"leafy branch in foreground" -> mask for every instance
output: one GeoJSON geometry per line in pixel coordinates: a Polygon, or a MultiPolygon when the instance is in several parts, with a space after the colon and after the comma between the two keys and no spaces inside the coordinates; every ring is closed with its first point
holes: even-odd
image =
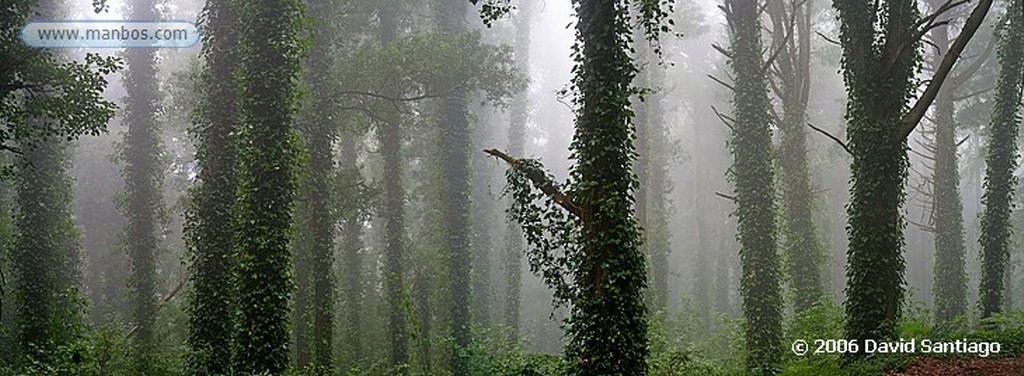
{"type": "Polygon", "coordinates": [[[546,284],[554,289],[557,303],[570,304],[579,294],[568,281],[572,273],[571,266],[574,260],[580,257],[581,249],[574,240],[582,224],[580,220],[584,215],[582,208],[561,190],[560,185],[554,180],[553,176],[545,171],[541,162],[535,159],[518,159],[496,149],[488,149],[483,151],[506,162],[510,167],[506,172],[507,183],[504,193],[512,199],[508,214],[509,219],[522,227],[524,236],[531,247],[527,247],[527,257],[530,270],[536,274],[540,274],[546,284]]]}

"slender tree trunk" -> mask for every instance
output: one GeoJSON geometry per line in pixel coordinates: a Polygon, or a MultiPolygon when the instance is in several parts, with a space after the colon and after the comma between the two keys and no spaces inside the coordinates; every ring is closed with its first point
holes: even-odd
{"type": "MultiPolygon", "coordinates": [[[[508,219],[505,234],[505,251],[503,259],[503,266],[506,284],[504,321],[509,331],[510,338],[514,341],[519,341],[522,279],[522,257],[525,247],[523,232],[519,225],[508,219]]],[[[525,90],[515,96],[510,114],[510,124],[508,136],[508,151],[514,155],[521,155],[525,152],[526,134],[526,127],[530,117],[531,108],[528,94],[525,90]]],[[[515,52],[516,64],[520,71],[528,74],[530,70],[530,25],[532,14],[532,0],[521,0],[515,22],[515,52]]]]}
{"type": "MultiPolygon", "coordinates": [[[[668,267],[669,237],[667,220],[668,208],[667,196],[670,190],[667,179],[667,162],[673,159],[674,154],[665,127],[663,115],[661,86],[664,80],[664,68],[660,65],[657,57],[649,46],[640,45],[636,48],[639,52],[638,64],[640,68],[637,78],[638,86],[652,90],[643,101],[636,101],[635,105],[637,162],[636,171],[639,178],[636,199],[638,225],[643,231],[643,240],[642,251],[647,257],[651,272],[650,277],[649,304],[653,310],[663,310],[667,308],[668,298],[668,267]]],[[[642,29],[635,32],[637,39],[642,38],[642,29]]]]}
{"type": "Polygon", "coordinates": [[[763,67],[761,29],[759,18],[760,3],[756,0],[727,0],[725,4],[727,20],[729,25],[732,57],[730,63],[734,78],[734,108],[731,140],[729,144],[734,159],[729,176],[734,185],[742,275],[740,288],[744,315],[746,320],[745,333],[748,370],[755,374],[765,375],[777,373],[781,359],[782,301],[780,286],[780,264],[776,240],[776,211],[771,133],[769,117],[770,103],[767,91],[767,81],[763,67]]]}
{"type": "Polygon", "coordinates": [[[231,275],[234,256],[233,210],[237,185],[236,165],[237,153],[235,134],[238,124],[236,101],[237,93],[234,76],[238,68],[237,41],[235,31],[236,9],[230,0],[209,0],[204,9],[203,55],[205,60],[199,83],[199,89],[202,100],[195,117],[197,121],[191,130],[197,140],[196,150],[197,182],[190,192],[190,204],[186,214],[185,236],[189,254],[191,258],[190,279],[193,289],[189,302],[189,346],[188,365],[190,375],[220,375],[229,373],[231,356],[232,310],[233,292],[231,275]]]}
{"type": "MultiPolygon", "coordinates": [[[[449,206],[445,212],[443,236],[445,247],[450,251],[449,262],[451,283],[448,290],[451,295],[451,333],[453,340],[451,367],[455,376],[469,375],[467,348],[471,340],[470,324],[471,284],[470,277],[472,260],[470,215],[471,173],[471,131],[468,116],[468,91],[456,84],[456,89],[442,100],[440,107],[440,130],[441,160],[443,171],[440,184],[441,196],[449,206]]],[[[456,36],[466,31],[465,19],[468,2],[461,0],[440,0],[437,12],[437,25],[440,33],[446,36],[456,36]]]]}
{"type": "MultiPolygon", "coordinates": [[[[383,160],[384,203],[382,213],[384,220],[385,243],[384,252],[384,280],[388,321],[388,334],[390,349],[390,362],[393,367],[409,363],[405,313],[402,302],[404,298],[405,225],[404,211],[405,207],[404,171],[402,122],[399,114],[395,113],[379,124],[378,134],[383,160]]],[[[381,3],[378,9],[378,17],[380,21],[379,37],[381,45],[386,47],[393,42],[397,34],[397,14],[393,4],[381,3]]],[[[402,93],[391,93],[398,96],[402,93]]]]}
{"type": "Polygon", "coordinates": [[[334,170],[333,142],[336,138],[337,130],[330,92],[333,88],[330,82],[332,63],[330,53],[333,31],[330,26],[330,20],[323,17],[330,14],[329,4],[322,1],[308,1],[307,5],[314,18],[313,41],[305,69],[305,84],[311,93],[310,100],[297,119],[297,126],[302,134],[309,158],[299,181],[300,198],[297,207],[297,238],[295,242],[296,264],[296,274],[298,289],[295,309],[297,314],[296,329],[297,365],[300,370],[311,366],[315,374],[333,374],[334,290],[334,227],[337,220],[332,208],[334,200],[330,180],[334,170]]]}
{"type": "Polygon", "coordinates": [[[363,268],[363,247],[362,236],[363,230],[362,197],[358,195],[355,184],[362,182],[358,160],[359,149],[357,145],[359,135],[355,132],[345,131],[341,134],[340,147],[340,165],[342,173],[353,186],[345,190],[346,194],[340,198],[345,203],[345,210],[341,213],[342,255],[342,286],[345,333],[344,340],[351,352],[348,357],[351,362],[364,358],[362,320],[364,275],[363,268]]]}
{"type": "Polygon", "coordinates": [[[981,251],[982,269],[980,297],[981,318],[987,318],[1003,310],[1005,283],[1011,232],[1010,217],[1016,180],[1014,173],[1018,166],[1018,153],[1017,144],[1020,118],[1022,75],[1024,71],[1024,7],[1024,1],[1014,0],[1008,8],[1006,15],[1007,26],[1000,37],[997,53],[1000,69],[997,82],[988,138],[988,153],[986,159],[985,191],[982,197],[982,203],[985,207],[981,221],[981,251]]]}
{"type": "Polygon", "coordinates": [[[777,72],[780,88],[777,93],[781,99],[783,112],[780,129],[779,161],[784,237],[783,247],[788,263],[787,267],[791,285],[796,295],[795,308],[797,312],[804,311],[820,300],[823,294],[821,268],[824,258],[824,251],[814,221],[814,210],[815,196],[812,192],[807,156],[807,138],[806,115],[810,89],[810,3],[805,3],[796,7],[781,0],[768,0],[768,10],[773,26],[772,49],[779,51],[774,62],[777,72]]]}
{"type": "Polygon", "coordinates": [[[237,275],[237,320],[234,357],[234,371],[243,374],[283,374],[289,365],[289,302],[293,289],[291,255],[289,249],[292,204],[295,194],[295,173],[298,161],[298,147],[293,122],[295,110],[295,83],[300,70],[298,45],[303,5],[297,0],[259,0],[247,2],[242,6],[238,31],[240,36],[243,80],[240,105],[243,119],[239,132],[239,197],[237,205],[238,230],[236,243],[238,254],[237,275]]]}
{"type": "MultiPolygon", "coordinates": [[[[159,110],[157,88],[155,49],[137,48],[125,51],[126,72],[125,87],[127,93],[126,114],[127,130],[123,155],[126,195],[123,209],[127,219],[125,238],[131,272],[128,285],[132,296],[132,321],[138,327],[133,338],[136,372],[143,374],[154,372],[155,350],[154,324],[156,316],[156,297],[157,292],[156,257],[160,227],[159,218],[163,212],[162,189],[163,170],[159,159],[161,154],[160,133],[155,117],[159,110]]],[[[155,3],[151,1],[139,1],[130,6],[129,14],[131,19],[158,19],[155,3]]]]}
{"type": "MultiPolygon", "coordinates": [[[[935,146],[932,200],[935,218],[935,234],[934,295],[936,310],[936,322],[940,324],[948,323],[954,319],[965,314],[967,307],[965,261],[965,245],[962,212],[963,206],[959,186],[959,169],[957,157],[956,125],[954,119],[954,87],[943,87],[937,96],[934,104],[935,134],[935,146]]],[[[932,68],[937,69],[942,56],[948,52],[949,46],[948,26],[941,26],[931,30],[931,39],[936,51],[932,59],[932,68]]],[[[938,8],[943,2],[932,1],[932,9],[938,8]]]]}

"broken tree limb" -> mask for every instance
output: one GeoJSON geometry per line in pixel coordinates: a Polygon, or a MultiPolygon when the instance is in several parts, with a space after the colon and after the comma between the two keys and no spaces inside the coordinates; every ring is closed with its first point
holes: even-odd
{"type": "Polygon", "coordinates": [[[497,149],[485,149],[484,152],[504,161],[514,170],[518,171],[523,174],[540,190],[565,209],[579,218],[583,218],[584,211],[576,202],[559,190],[557,184],[548,177],[540,168],[522,163],[520,159],[517,159],[497,149]]]}
{"type": "MultiPolygon", "coordinates": [[[[168,304],[184,286],[188,279],[189,278],[184,278],[166,295],[159,300],[154,312],[158,312],[168,304]]],[[[139,328],[139,324],[135,324],[126,334],[126,337],[132,337],[139,328]]]]}

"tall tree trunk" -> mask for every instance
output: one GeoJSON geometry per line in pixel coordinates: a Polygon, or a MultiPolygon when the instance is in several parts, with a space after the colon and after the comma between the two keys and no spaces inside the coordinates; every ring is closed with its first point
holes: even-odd
{"type": "Polygon", "coordinates": [[[364,279],[363,264],[363,247],[362,237],[363,231],[362,198],[358,193],[356,184],[363,183],[358,162],[359,149],[358,144],[359,133],[351,131],[342,131],[340,143],[340,166],[342,175],[346,177],[344,184],[352,184],[340,198],[344,204],[345,210],[340,214],[342,243],[342,286],[345,333],[343,337],[350,350],[348,358],[351,362],[364,358],[362,320],[364,279]]]}
{"type": "MultiPolygon", "coordinates": [[[[636,196],[636,202],[638,224],[643,232],[642,252],[647,256],[650,267],[650,305],[653,310],[663,310],[667,308],[668,296],[668,255],[669,251],[668,214],[668,203],[667,196],[670,190],[667,179],[667,164],[674,156],[664,122],[662,105],[663,95],[661,86],[664,82],[664,68],[650,46],[641,44],[637,46],[639,71],[637,75],[637,85],[652,90],[643,101],[634,101],[635,112],[637,160],[636,171],[639,181],[636,196]]],[[[644,30],[634,30],[635,38],[642,39],[644,30]]]]}
{"type": "MultiPolygon", "coordinates": [[[[505,250],[503,260],[503,265],[506,285],[505,289],[504,322],[509,331],[510,340],[519,341],[522,279],[522,257],[525,247],[522,229],[515,221],[509,220],[506,227],[505,238],[505,250]]],[[[508,133],[508,151],[514,155],[522,155],[525,150],[526,136],[526,127],[530,118],[531,108],[528,92],[525,90],[515,96],[510,113],[510,125],[508,133]]],[[[530,26],[532,14],[532,0],[521,0],[515,22],[515,53],[516,65],[518,69],[528,75],[530,71],[530,26]]]]}
{"type": "Polygon", "coordinates": [[[756,0],[726,0],[725,7],[730,33],[731,66],[734,78],[732,139],[729,144],[733,159],[729,176],[734,185],[742,273],[741,288],[743,312],[746,320],[745,335],[748,370],[755,374],[773,374],[778,371],[781,358],[782,304],[780,281],[779,259],[776,240],[776,210],[774,182],[775,178],[772,162],[772,146],[769,113],[771,104],[768,97],[766,76],[763,68],[761,28],[758,12],[761,4],[756,0]]]}
{"type": "Polygon", "coordinates": [[[240,39],[242,68],[241,115],[239,162],[240,167],[237,212],[239,222],[236,245],[238,253],[237,274],[237,301],[238,317],[234,356],[234,371],[243,374],[282,374],[289,366],[289,300],[294,287],[291,279],[292,265],[289,245],[298,151],[293,123],[295,108],[295,82],[300,70],[298,39],[301,32],[302,4],[297,0],[259,0],[245,3],[241,8],[238,32],[240,39]]]}
{"type": "Polygon", "coordinates": [[[332,208],[334,200],[330,180],[335,168],[332,147],[337,134],[337,129],[330,92],[333,88],[330,80],[332,64],[330,55],[334,32],[331,26],[329,1],[308,1],[308,9],[314,17],[313,40],[305,70],[305,83],[311,94],[311,99],[299,114],[297,125],[302,134],[309,158],[299,181],[299,195],[296,220],[298,236],[295,242],[296,274],[298,289],[295,309],[299,319],[296,323],[297,366],[301,369],[312,368],[314,374],[333,374],[334,292],[334,228],[337,218],[332,208]],[[300,265],[299,260],[304,260],[306,265],[300,265]]]}
{"type": "MultiPolygon", "coordinates": [[[[907,175],[907,138],[921,120],[963,49],[977,30],[991,6],[991,1],[983,0],[978,3],[923,93],[908,109],[908,104],[915,90],[913,83],[921,27],[933,26],[928,22],[921,23],[914,1],[902,0],[882,4],[849,0],[837,0],[832,4],[839,14],[844,77],[849,97],[846,116],[848,128],[846,146],[853,159],[851,167],[851,196],[847,211],[849,240],[847,274],[846,339],[889,339],[895,336],[904,296],[904,222],[899,209],[905,200],[904,186],[907,175]]],[[[860,350],[849,355],[862,355],[860,350]]]]}
{"type": "Polygon", "coordinates": [[[1009,261],[1009,250],[1011,230],[1010,218],[1018,159],[1017,141],[1019,130],[1022,77],[1024,73],[1024,7],[1024,1],[1014,0],[1008,8],[1006,15],[1007,25],[1000,36],[997,53],[1000,68],[996,89],[987,143],[986,170],[982,202],[985,207],[981,221],[982,271],[980,293],[981,317],[986,318],[1003,310],[1006,266],[1009,261]]]}
{"type": "MultiPolygon", "coordinates": [[[[492,258],[495,243],[492,239],[495,225],[494,214],[500,211],[496,195],[492,194],[492,184],[496,179],[494,175],[493,162],[485,153],[471,153],[472,175],[471,202],[472,232],[472,293],[473,300],[472,323],[486,328],[492,325],[492,313],[494,301],[494,278],[493,274],[496,270],[492,265],[492,258]]],[[[471,111],[474,123],[472,145],[493,145],[497,111],[488,107],[486,103],[474,102],[471,111]]]]}
{"type": "MultiPolygon", "coordinates": [[[[440,183],[441,195],[449,206],[445,212],[443,231],[444,246],[450,251],[449,262],[451,283],[448,290],[451,295],[451,333],[453,340],[451,367],[455,376],[469,375],[467,348],[471,341],[470,324],[470,300],[472,251],[470,243],[471,228],[470,224],[471,132],[467,107],[469,98],[466,89],[456,84],[456,89],[442,100],[440,107],[440,135],[442,174],[440,183]]],[[[440,0],[437,10],[437,28],[443,36],[454,37],[466,31],[465,19],[468,2],[462,0],[440,0]]]]}
{"type": "Polygon", "coordinates": [[[571,146],[576,162],[570,173],[577,182],[570,190],[580,206],[582,227],[580,237],[582,255],[573,282],[581,298],[574,301],[566,357],[573,360],[571,373],[585,375],[628,374],[646,375],[647,337],[647,316],[642,296],[647,283],[645,259],[639,249],[640,239],[632,199],[636,178],[633,172],[635,130],[631,123],[630,88],[636,69],[629,55],[628,31],[629,16],[621,10],[622,3],[615,0],[581,0],[576,2],[578,47],[578,73],[573,82],[579,92],[576,128],[571,146]]]}
{"type": "MultiPolygon", "coordinates": [[[[935,231],[934,235],[935,247],[934,281],[935,317],[937,323],[945,324],[965,314],[967,307],[965,261],[965,245],[962,213],[963,209],[962,199],[959,188],[959,168],[957,159],[956,125],[954,119],[954,87],[945,86],[938,94],[934,104],[935,133],[935,146],[932,200],[935,218],[935,231]]],[[[944,25],[931,30],[931,39],[936,51],[931,61],[932,68],[937,69],[942,57],[948,52],[950,41],[948,33],[948,26],[944,25]]],[[[936,9],[942,5],[942,1],[931,1],[931,8],[936,9]]]]}
{"type": "Polygon", "coordinates": [[[231,357],[232,306],[224,302],[233,302],[232,271],[234,260],[233,211],[237,186],[237,146],[235,136],[239,122],[236,105],[237,87],[234,76],[238,68],[238,50],[235,26],[237,11],[231,0],[209,0],[203,11],[203,56],[205,61],[198,86],[202,100],[195,117],[196,121],[191,130],[197,140],[196,150],[197,182],[190,192],[190,204],[186,214],[185,237],[191,261],[189,276],[193,289],[189,302],[189,345],[188,366],[190,375],[219,375],[229,373],[231,357]]]}
{"type": "Polygon", "coordinates": [[[821,268],[824,258],[824,251],[814,221],[814,195],[811,188],[807,154],[806,115],[810,89],[810,16],[809,3],[797,3],[787,4],[782,0],[768,0],[768,10],[773,26],[772,49],[779,51],[774,61],[779,81],[777,95],[781,98],[783,113],[779,128],[781,134],[778,155],[780,174],[784,242],[783,247],[788,263],[787,267],[791,285],[796,297],[795,308],[797,312],[804,311],[820,300],[823,294],[821,268]]]}
{"type": "MultiPolygon", "coordinates": [[[[393,367],[409,363],[405,313],[403,308],[404,290],[405,226],[405,191],[403,179],[404,161],[402,155],[403,139],[401,114],[393,113],[379,124],[378,135],[383,157],[384,205],[382,212],[385,221],[384,270],[385,297],[388,314],[388,334],[390,349],[390,362],[393,367]]],[[[381,3],[377,11],[380,22],[379,38],[382,47],[387,48],[394,40],[397,35],[397,10],[394,4],[381,3]]],[[[390,93],[399,97],[402,93],[390,93]]]]}
{"type": "Polygon", "coordinates": [[[72,183],[68,173],[69,162],[68,143],[58,137],[49,137],[34,145],[25,145],[25,151],[16,164],[18,175],[16,193],[17,210],[14,219],[14,236],[11,253],[19,347],[26,361],[49,364],[59,346],[66,345],[79,333],[74,332],[81,319],[82,310],[77,299],[80,273],[78,235],[71,213],[72,183]]]}
{"type": "MultiPolygon", "coordinates": [[[[154,324],[156,316],[156,297],[157,292],[156,257],[160,227],[159,218],[163,213],[162,193],[163,170],[160,161],[161,150],[159,129],[155,118],[159,110],[157,88],[155,50],[148,48],[133,48],[124,52],[127,71],[125,78],[125,89],[127,94],[126,113],[127,130],[123,154],[126,195],[123,210],[127,218],[125,238],[130,267],[129,288],[132,298],[132,321],[138,327],[133,338],[133,343],[136,352],[133,358],[137,373],[146,374],[154,372],[156,340],[154,336],[154,324]]],[[[154,1],[139,1],[129,6],[129,17],[133,19],[159,19],[154,1]]]]}

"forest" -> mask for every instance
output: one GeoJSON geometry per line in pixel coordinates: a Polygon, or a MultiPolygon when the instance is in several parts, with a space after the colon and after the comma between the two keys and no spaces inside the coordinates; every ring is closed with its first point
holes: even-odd
{"type": "Polygon", "coordinates": [[[1024,187],[1019,183],[1024,71],[1024,0],[0,0],[0,375],[40,375],[655,376],[1024,375],[1024,187]],[[151,32],[180,42],[144,41],[151,32]]]}

